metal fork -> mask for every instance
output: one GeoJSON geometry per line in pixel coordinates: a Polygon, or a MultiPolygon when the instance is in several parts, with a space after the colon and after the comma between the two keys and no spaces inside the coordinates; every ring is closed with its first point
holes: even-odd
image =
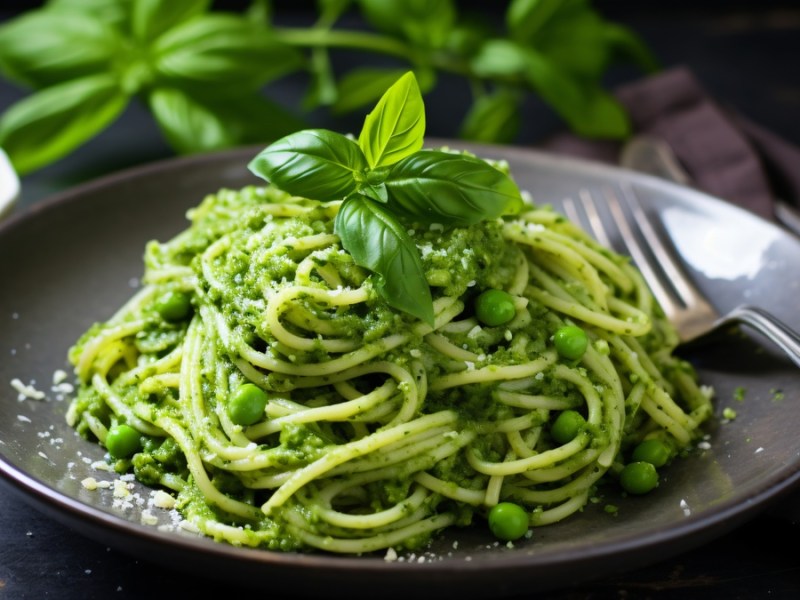
{"type": "Polygon", "coordinates": [[[631,187],[624,187],[621,194],[608,188],[603,195],[603,203],[607,210],[601,210],[593,194],[587,188],[580,191],[576,199],[566,198],[562,205],[566,216],[577,224],[584,223],[597,241],[605,246],[630,255],[668,318],[677,328],[682,344],[696,343],[710,333],[732,323],[746,325],[759,332],[783,350],[796,365],[800,368],[800,335],[764,309],[746,304],[740,305],[721,315],[694,285],[680,266],[631,187]],[[609,221],[618,235],[608,226],[609,221]],[[646,240],[646,246],[640,239],[646,240]]]}

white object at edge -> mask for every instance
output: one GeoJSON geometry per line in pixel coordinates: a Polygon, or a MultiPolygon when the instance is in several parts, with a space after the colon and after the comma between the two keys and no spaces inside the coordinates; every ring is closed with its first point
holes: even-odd
{"type": "Polygon", "coordinates": [[[0,148],[0,217],[4,216],[11,208],[18,199],[20,190],[20,181],[5,152],[0,148]]]}

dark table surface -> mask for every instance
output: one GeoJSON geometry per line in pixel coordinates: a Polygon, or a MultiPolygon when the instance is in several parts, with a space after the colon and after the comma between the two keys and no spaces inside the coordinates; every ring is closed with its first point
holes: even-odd
{"type": "MultiPolygon", "coordinates": [[[[800,5],[789,3],[676,2],[656,12],[651,3],[607,2],[603,5],[610,16],[637,29],[665,65],[689,66],[711,94],[787,140],[800,145],[800,5]]],[[[8,485],[0,485],[0,598],[159,598],[223,593],[228,597],[253,592],[199,576],[188,579],[184,574],[96,542],[37,511],[8,485]]],[[[800,598],[800,561],[797,550],[800,494],[783,498],[731,532],[668,560],[629,572],[620,566],[623,573],[536,596],[554,599],[590,598],[595,599],[800,598]]],[[[23,211],[55,192],[116,170],[172,156],[146,112],[134,105],[109,130],[64,161],[22,179],[23,195],[15,211],[23,211]]],[[[430,136],[453,138],[457,123],[447,82],[428,102],[430,136]]],[[[522,143],[534,145],[560,126],[547,109],[533,106],[522,143]]],[[[0,112],[26,92],[0,80],[0,112]]],[[[292,103],[301,93],[302,82],[286,81],[276,92],[292,103]]],[[[536,595],[533,589],[520,591],[520,598],[536,595]]],[[[0,23],[12,14],[0,7],[0,23]]],[[[314,116],[325,126],[325,114],[314,116]]]]}

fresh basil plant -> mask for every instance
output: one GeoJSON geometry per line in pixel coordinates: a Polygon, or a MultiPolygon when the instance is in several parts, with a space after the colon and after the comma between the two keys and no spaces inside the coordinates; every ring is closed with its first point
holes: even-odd
{"type": "MultiPolygon", "coordinates": [[[[630,133],[629,119],[619,102],[603,86],[604,75],[614,62],[631,62],[648,72],[658,67],[646,46],[631,30],[602,18],[589,0],[512,0],[499,9],[491,3],[470,9],[454,0],[321,0],[309,5],[310,24],[290,27],[280,22],[290,3],[251,0],[244,11],[217,10],[209,0],[49,0],[0,25],[0,75],[32,91],[0,114],[0,142],[19,173],[25,175],[61,159],[111,126],[133,100],[142,102],[175,152],[185,154],[271,141],[306,126],[305,112],[326,106],[334,117],[371,105],[405,72],[413,69],[423,94],[433,90],[443,74],[462,81],[471,94],[454,100],[452,110],[460,113],[458,130],[447,136],[494,143],[514,143],[524,121],[526,98],[534,93],[553,109],[575,133],[589,137],[622,138],[630,133]],[[299,110],[289,109],[272,100],[266,86],[287,75],[306,75],[307,87],[299,110]],[[338,64],[338,52],[387,57],[389,64],[338,64]],[[360,17],[363,24],[355,30],[341,25],[346,15],[360,17]]],[[[364,130],[370,141],[359,140],[366,162],[372,171],[394,163],[418,141],[423,122],[392,123],[380,121],[384,112],[395,109],[387,104],[375,113],[376,123],[364,130]],[[385,127],[404,133],[386,137],[385,127]]],[[[385,189],[376,183],[372,196],[380,197],[385,189]]]]}
{"type": "Polygon", "coordinates": [[[409,71],[392,84],[367,116],[357,141],[342,134],[322,129],[302,130],[284,137],[265,148],[248,164],[251,171],[271,184],[291,194],[326,202],[342,201],[334,225],[334,231],[357,264],[371,271],[376,277],[376,289],[390,305],[432,325],[434,321],[432,296],[418,251],[407,229],[413,225],[438,223],[444,226],[464,226],[518,212],[523,203],[519,189],[510,177],[482,159],[467,154],[424,149],[425,117],[424,103],[415,75],[409,71]]]}

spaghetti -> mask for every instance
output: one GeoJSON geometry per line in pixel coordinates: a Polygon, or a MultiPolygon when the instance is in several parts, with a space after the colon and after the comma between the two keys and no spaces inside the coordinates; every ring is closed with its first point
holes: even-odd
{"type": "Polygon", "coordinates": [[[632,447],[646,439],[661,439],[675,456],[697,438],[712,406],[690,366],[671,354],[678,340],[640,276],[627,260],[602,247],[550,207],[532,207],[517,215],[448,230],[434,225],[413,232],[434,301],[434,326],[391,308],[375,291],[370,273],[355,265],[332,230],[339,204],[292,197],[274,187],[251,187],[211,194],[188,214],[192,225],[171,240],[147,244],[143,287],[108,321],[94,325],[69,352],[81,385],[67,418],[81,434],[110,447],[110,431],[123,422],[140,436],[131,456],[110,457],[118,471],[132,471],[141,482],[173,491],[182,514],[206,535],[231,544],[279,550],[316,550],[357,554],[393,547],[420,548],[438,531],[484,518],[492,506],[508,501],[525,507],[532,527],[558,522],[583,508],[602,483],[617,478],[632,447]],[[513,298],[513,318],[501,325],[485,325],[475,316],[474,299],[486,289],[503,290],[513,298]],[[231,412],[232,399],[247,383],[266,393],[266,402],[251,423],[237,423],[231,412]],[[564,358],[554,346],[553,335],[565,325],[577,325],[588,335],[588,347],[579,359],[564,358]],[[586,423],[570,441],[557,442],[551,430],[556,416],[568,410],[581,413],[586,423]]]}

